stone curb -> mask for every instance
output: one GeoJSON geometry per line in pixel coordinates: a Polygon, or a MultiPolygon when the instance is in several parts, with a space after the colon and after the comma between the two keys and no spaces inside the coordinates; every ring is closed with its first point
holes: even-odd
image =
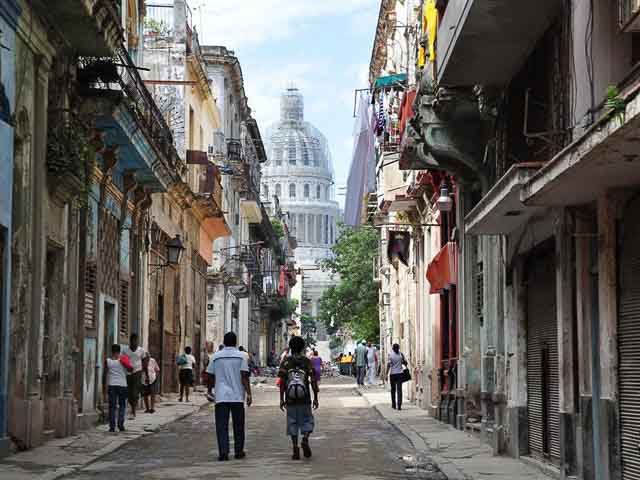
{"type": "Polygon", "coordinates": [[[407,438],[417,452],[424,453],[430,457],[441,471],[446,476],[448,480],[472,480],[472,478],[461,471],[449,460],[442,457],[431,450],[427,442],[412,428],[408,426],[399,424],[395,422],[385,414],[378,406],[371,403],[365,394],[358,389],[354,388],[355,392],[366,400],[373,409],[386,421],[403,436],[407,438]]]}
{"type": "MultiPolygon", "coordinates": [[[[156,431],[144,431],[132,435],[122,440],[116,440],[104,447],[86,456],[92,457],[85,462],[86,463],[70,466],[59,467],[51,472],[46,473],[38,477],[38,480],[57,480],[69,475],[73,474],[98,461],[102,458],[118,450],[124,446],[134,441],[149,435],[156,433],[156,431]]],[[[157,425],[156,428],[159,429],[165,426],[182,420],[199,412],[210,405],[209,401],[195,407],[193,411],[181,414],[162,424],[157,425]]]]}

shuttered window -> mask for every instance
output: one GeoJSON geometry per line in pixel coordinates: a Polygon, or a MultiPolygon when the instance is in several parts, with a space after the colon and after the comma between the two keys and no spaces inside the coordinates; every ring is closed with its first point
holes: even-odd
{"type": "Polygon", "coordinates": [[[85,298],[84,303],[84,323],[87,328],[95,328],[95,303],[96,281],[96,264],[93,262],[88,262],[85,269],[85,277],[84,294],[85,298]]]}
{"type": "Polygon", "coordinates": [[[640,209],[640,201],[635,200],[625,212],[620,263],[620,289],[618,327],[620,416],[621,427],[622,479],[627,480],[635,480],[640,479],[640,320],[640,241],[640,225],[637,220],[640,209]]]}
{"type": "Polygon", "coordinates": [[[559,374],[557,336],[555,262],[553,253],[536,254],[528,265],[527,334],[527,393],[528,403],[529,449],[531,455],[547,459],[556,464],[560,464],[559,433],[559,374]]]}
{"type": "Polygon", "coordinates": [[[129,331],[129,283],[126,281],[120,281],[120,296],[119,317],[120,315],[119,324],[119,332],[121,336],[126,339],[128,335],[129,331]]]}

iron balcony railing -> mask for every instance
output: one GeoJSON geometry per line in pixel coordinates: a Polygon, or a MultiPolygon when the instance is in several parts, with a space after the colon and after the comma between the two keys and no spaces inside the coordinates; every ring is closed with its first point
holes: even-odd
{"type": "Polygon", "coordinates": [[[158,153],[160,158],[155,163],[165,160],[168,171],[175,175],[175,180],[179,180],[185,172],[186,167],[176,151],[171,130],[152,96],[141,77],[136,66],[125,47],[121,45],[118,49],[116,57],[110,58],[80,57],[78,77],[83,93],[94,94],[98,92],[120,91],[123,95],[127,105],[145,134],[158,153]]]}

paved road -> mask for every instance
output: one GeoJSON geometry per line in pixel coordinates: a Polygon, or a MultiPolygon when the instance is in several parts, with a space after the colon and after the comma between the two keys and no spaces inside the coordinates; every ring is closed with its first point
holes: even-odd
{"type": "Polygon", "coordinates": [[[182,421],[169,425],[156,434],[141,439],[84,468],[70,478],[86,480],[91,479],[209,479],[219,478],[268,480],[286,478],[358,480],[427,478],[414,476],[401,457],[413,453],[408,441],[383,419],[348,385],[324,384],[321,391],[320,406],[316,420],[316,432],[312,438],[313,459],[292,462],[289,440],[285,435],[285,418],[279,410],[277,393],[273,387],[254,388],[254,405],[248,412],[247,459],[225,462],[216,462],[217,452],[213,421],[213,409],[208,407],[182,421]]]}

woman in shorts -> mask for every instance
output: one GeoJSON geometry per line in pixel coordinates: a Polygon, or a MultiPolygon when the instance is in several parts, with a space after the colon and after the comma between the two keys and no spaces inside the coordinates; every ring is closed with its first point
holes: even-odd
{"type": "Polygon", "coordinates": [[[145,407],[145,413],[155,413],[155,397],[159,390],[158,376],[160,369],[155,359],[147,352],[142,361],[142,390],[145,407]]]}

